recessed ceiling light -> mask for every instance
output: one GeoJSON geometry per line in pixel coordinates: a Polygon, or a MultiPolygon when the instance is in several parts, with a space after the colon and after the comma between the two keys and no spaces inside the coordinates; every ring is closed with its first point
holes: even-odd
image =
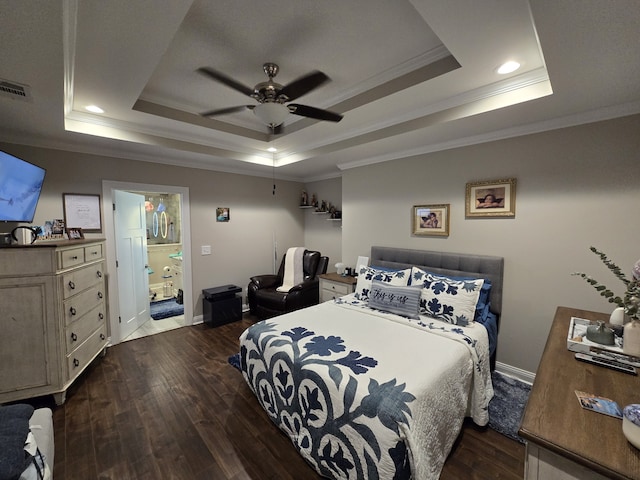
{"type": "Polygon", "coordinates": [[[274,147],[269,147],[267,150],[268,152],[273,153],[277,152],[277,149],[274,147]]]}
{"type": "Polygon", "coordinates": [[[89,105],[85,107],[86,110],[91,112],[94,113],[100,113],[98,114],[104,113],[104,110],[101,108],[95,105],[89,105]]]}
{"type": "Polygon", "coordinates": [[[497,73],[502,74],[506,74],[511,73],[515,71],[520,68],[520,63],[519,63],[515,61],[508,61],[500,66],[497,70],[497,73]]]}

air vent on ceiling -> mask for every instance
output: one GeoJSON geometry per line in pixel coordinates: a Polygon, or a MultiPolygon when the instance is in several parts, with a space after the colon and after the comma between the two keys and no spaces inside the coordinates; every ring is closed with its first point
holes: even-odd
{"type": "Polygon", "coordinates": [[[0,96],[11,98],[15,100],[32,101],[31,90],[29,86],[20,84],[2,79],[0,79],[0,96]]]}

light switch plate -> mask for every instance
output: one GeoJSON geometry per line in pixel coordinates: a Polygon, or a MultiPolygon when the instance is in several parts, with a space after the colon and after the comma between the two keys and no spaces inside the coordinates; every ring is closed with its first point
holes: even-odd
{"type": "Polygon", "coordinates": [[[209,245],[202,245],[201,248],[201,255],[210,255],[211,253],[211,246],[209,245]]]}

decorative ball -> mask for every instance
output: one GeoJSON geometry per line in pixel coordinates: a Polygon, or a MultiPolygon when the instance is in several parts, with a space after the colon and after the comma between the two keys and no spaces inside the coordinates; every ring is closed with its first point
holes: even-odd
{"type": "Polygon", "coordinates": [[[625,407],[623,411],[623,423],[622,425],[623,433],[629,442],[637,448],[640,449],[640,404],[630,404],[625,407]]]}

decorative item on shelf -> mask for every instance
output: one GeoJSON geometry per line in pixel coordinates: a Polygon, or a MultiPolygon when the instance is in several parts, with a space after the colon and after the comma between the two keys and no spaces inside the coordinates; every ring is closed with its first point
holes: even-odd
{"type": "Polygon", "coordinates": [[[597,325],[588,326],[587,331],[587,339],[593,342],[598,343],[604,345],[615,345],[615,338],[613,330],[609,328],[605,327],[604,322],[598,320],[597,325]]]}
{"type": "Polygon", "coordinates": [[[638,449],[640,449],[640,404],[629,404],[623,410],[623,420],[622,425],[623,433],[629,442],[638,449]]]}
{"type": "Polygon", "coordinates": [[[300,206],[307,206],[309,205],[308,201],[308,197],[307,192],[303,190],[302,193],[301,197],[300,206]]]}
{"type": "Polygon", "coordinates": [[[317,209],[316,207],[316,212],[326,212],[328,211],[327,202],[324,200],[322,200],[320,205],[317,209]]]}
{"type": "Polygon", "coordinates": [[[318,202],[316,194],[315,193],[312,195],[311,202],[311,206],[318,208],[318,202]]]}

